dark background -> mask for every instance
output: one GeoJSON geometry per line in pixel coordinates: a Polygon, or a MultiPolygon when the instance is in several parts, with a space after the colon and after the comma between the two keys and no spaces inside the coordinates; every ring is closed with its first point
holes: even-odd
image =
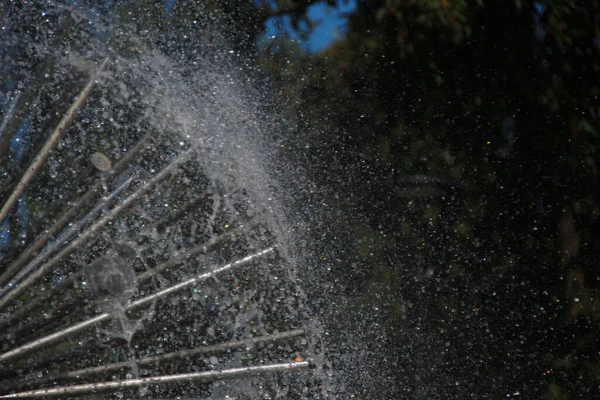
{"type": "MultiPolygon", "coordinates": [[[[294,128],[289,141],[305,156],[311,178],[325,188],[318,219],[328,239],[321,249],[339,300],[329,308],[338,330],[353,332],[345,336],[350,350],[356,336],[363,347],[353,352],[366,363],[351,382],[359,398],[520,398],[581,399],[599,397],[598,280],[599,221],[598,144],[600,109],[598,74],[600,67],[599,2],[545,1],[361,1],[349,18],[345,36],[318,54],[305,53],[296,42],[283,40],[262,48],[259,57],[278,99],[279,111],[294,128]]],[[[281,4],[278,9],[302,21],[307,3],[281,4]]]]}

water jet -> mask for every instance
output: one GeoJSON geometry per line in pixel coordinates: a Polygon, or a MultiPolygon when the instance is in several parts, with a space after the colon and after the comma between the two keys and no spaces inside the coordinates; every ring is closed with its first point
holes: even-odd
{"type": "Polygon", "coordinates": [[[207,40],[207,30],[188,32],[196,37],[193,62],[181,62],[157,43],[169,35],[142,38],[133,26],[106,23],[108,16],[93,18],[90,9],[55,2],[22,10],[7,7],[5,11],[15,22],[6,33],[5,65],[13,65],[12,84],[5,88],[0,132],[2,252],[0,262],[0,398],[103,397],[215,398],[222,393],[239,398],[308,398],[307,390],[317,393],[320,380],[309,369],[320,356],[320,347],[301,288],[294,279],[293,265],[280,232],[284,231],[259,145],[264,135],[250,95],[240,83],[243,72],[224,62],[231,52],[207,40]],[[45,26],[33,34],[20,28],[43,15],[45,26]],[[20,142],[19,130],[27,130],[30,140],[20,142]],[[218,382],[236,378],[237,386],[224,386],[218,382]],[[22,154],[15,158],[10,148],[22,154]]]}

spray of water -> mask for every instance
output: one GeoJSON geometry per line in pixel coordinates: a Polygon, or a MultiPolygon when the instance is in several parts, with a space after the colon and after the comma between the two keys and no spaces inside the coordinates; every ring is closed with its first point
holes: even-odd
{"type": "Polygon", "coordinates": [[[229,45],[207,14],[198,14],[202,27],[173,26],[152,32],[133,23],[126,25],[85,8],[55,2],[44,6],[41,14],[48,24],[35,39],[14,28],[14,47],[43,61],[26,65],[14,74],[25,82],[24,95],[13,96],[3,120],[0,138],[12,138],[12,129],[29,116],[38,128],[31,141],[46,144],[41,147],[32,146],[20,165],[4,165],[4,186],[11,188],[2,209],[2,221],[13,221],[16,200],[24,201],[34,222],[26,226],[37,235],[3,256],[0,332],[2,339],[0,374],[9,397],[70,396],[104,391],[141,397],[193,395],[240,398],[310,398],[320,391],[327,392],[326,377],[319,372],[288,374],[276,373],[306,369],[309,357],[317,367],[322,364],[321,329],[313,318],[297,272],[306,260],[296,239],[300,223],[287,216],[288,191],[274,168],[290,168],[273,156],[272,117],[263,112],[263,95],[249,84],[250,78],[237,50],[229,45]],[[235,384],[201,384],[242,376],[235,384]],[[68,110],[61,115],[60,106],[74,98],[68,110]],[[172,41],[183,36],[192,44],[182,45],[172,41]],[[71,38],[67,43],[53,39],[57,35],[71,38]],[[21,103],[24,97],[35,101],[21,103]]]}

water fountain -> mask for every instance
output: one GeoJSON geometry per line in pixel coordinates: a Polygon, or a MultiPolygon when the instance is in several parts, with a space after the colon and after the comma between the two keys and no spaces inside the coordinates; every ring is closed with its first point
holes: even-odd
{"type": "Polygon", "coordinates": [[[147,398],[313,398],[323,383],[310,367],[318,366],[322,351],[316,322],[312,321],[302,290],[295,278],[293,254],[280,205],[276,201],[263,144],[267,139],[251,93],[240,82],[247,79],[235,63],[236,53],[201,20],[179,29],[176,34],[195,35],[194,47],[169,47],[169,33],[158,34],[108,22],[106,15],[81,7],[56,4],[4,8],[4,57],[6,77],[4,90],[0,131],[2,256],[0,274],[0,398],[140,397],[147,398]]]}

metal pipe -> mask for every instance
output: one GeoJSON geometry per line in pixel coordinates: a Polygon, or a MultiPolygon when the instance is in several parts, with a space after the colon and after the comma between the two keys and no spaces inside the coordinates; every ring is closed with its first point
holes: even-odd
{"type": "MultiPolygon", "coordinates": [[[[9,212],[15,204],[25,189],[42,166],[62,135],[73,120],[76,112],[84,105],[97,81],[95,76],[93,76],[69,108],[67,112],[40,151],[25,172],[0,211],[0,224],[2,224],[8,215],[9,212]]],[[[108,58],[106,58],[101,65],[98,71],[102,71],[108,63],[108,58]]]]}
{"type": "Polygon", "coordinates": [[[129,388],[135,388],[147,385],[188,382],[195,382],[206,383],[219,380],[234,379],[277,372],[284,372],[305,369],[311,367],[312,363],[308,361],[274,364],[210,371],[191,373],[186,373],[143,378],[93,383],[79,385],[56,387],[22,392],[0,396],[0,399],[27,398],[38,397],[59,397],[102,392],[114,390],[121,390],[129,388]]]}
{"type": "MultiPolygon", "coordinates": [[[[40,236],[8,266],[2,276],[13,276],[15,272],[27,262],[33,255],[44,247],[57,233],[71,222],[77,215],[91,200],[97,193],[103,182],[98,181],[73,205],[65,212],[53,226],[48,229],[40,236]]],[[[151,135],[146,134],[137,142],[135,146],[118,161],[112,170],[107,173],[107,176],[111,176],[119,172],[131,162],[134,155],[141,150],[151,135]]],[[[5,284],[4,280],[0,277],[0,284],[5,284]]]]}
{"type": "Polygon", "coordinates": [[[155,267],[140,274],[136,278],[138,282],[142,282],[146,281],[155,275],[161,272],[184,262],[188,259],[196,255],[205,253],[218,245],[234,234],[242,232],[243,230],[253,226],[260,222],[260,218],[253,218],[253,219],[244,224],[230,230],[204,243],[195,246],[188,250],[179,257],[175,257],[167,261],[162,263],[155,267]]]}
{"type": "MultiPolygon", "coordinates": [[[[57,238],[56,241],[47,247],[33,260],[14,277],[7,287],[0,290],[0,299],[25,277],[29,272],[33,270],[39,265],[56,249],[71,237],[97,214],[111,201],[127,188],[133,180],[133,178],[129,178],[107,197],[103,198],[101,202],[85,216],[57,238]]],[[[0,285],[4,285],[6,281],[11,279],[11,271],[9,267],[0,277],[0,285]]]]}
{"type": "MultiPolygon", "coordinates": [[[[9,133],[14,133],[31,108],[33,108],[38,101],[40,93],[39,89],[52,73],[53,64],[51,57],[46,57],[43,61],[38,64],[32,72],[25,88],[15,103],[14,110],[11,115],[5,115],[4,123],[0,127],[0,160],[3,160],[9,150],[11,137],[9,133]]],[[[64,37],[68,36],[68,32],[73,23],[73,20],[69,12],[61,14],[62,21],[54,35],[54,39],[50,45],[51,48],[57,49],[64,37]]],[[[0,197],[4,194],[5,193],[0,193],[0,197]]]]}
{"type": "MultiPolygon", "coordinates": [[[[211,250],[226,240],[233,235],[239,233],[256,225],[261,222],[262,218],[256,217],[249,221],[203,243],[193,247],[181,255],[164,262],[155,267],[136,276],[137,283],[145,282],[157,274],[172,267],[183,263],[190,258],[199,254],[204,254],[211,250]]],[[[35,299],[31,300],[21,308],[16,311],[7,318],[0,321],[0,331],[8,326],[12,326],[15,321],[22,320],[27,314],[33,310],[38,310],[41,305],[49,299],[59,293],[64,293],[71,285],[72,281],[79,277],[79,272],[72,275],[57,286],[46,291],[38,293],[35,299]]],[[[63,310],[73,309],[81,299],[71,299],[60,304],[57,308],[63,310]]],[[[45,324],[45,316],[37,321],[45,324]]]]}
{"type": "Polygon", "coordinates": [[[116,206],[108,213],[80,235],[60,252],[44,264],[35,272],[30,275],[27,279],[17,286],[4,297],[0,301],[0,310],[6,308],[10,302],[19,296],[30,286],[46,274],[55,264],[71,254],[79,247],[84,244],[105,225],[115,219],[120,213],[157,184],[168,176],[174,168],[186,160],[189,155],[191,155],[200,144],[200,142],[186,151],[174,160],[158,174],[124,200],[120,205],[116,206]]]}
{"type": "Polygon", "coordinates": [[[133,302],[125,308],[127,311],[134,310],[150,303],[160,298],[194,285],[202,281],[214,276],[219,273],[247,263],[257,258],[275,251],[275,247],[272,246],[226,265],[209,272],[187,280],[178,284],[171,286],[156,293],[133,302]]]}
{"type": "MultiPolygon", "coordinates": [[[[13,359],[19,358],[25,355],[42,348],[47,347],[75,334],[83,331],[102,322],[106,321],[113,317],[113,314],[108,313],[104,313],[97,316],[54,333],[16,348],[0,355],[0,364],[13,359]]],[[[211,271],[187,280],[140,299],[131,303],[125,307],[125,312],[133,311],[157,300],[199,283],[220,273],[249,262],[257,258],[271,253],[275,251],[275,247],[272,246],[211,271]]]]}
{"type": "Polygon", "coordinates": [[[238,340],[212,345],[198,347],[140,359],[108,364],[71,371],[65,373],[49,375],[41,379],[29,382],[20,383],[19,386],[45,383],[68,379],[79,379],[91,375],[115,371],[126,368],[131,367],[132,363],[140,367],[148,367],[159,363],[182,359],[187,359],[226,352],[227,351],[254,345],[271,343],[289,340],[306,334],[305,329],[296,329],[275,334],[256,337],[248,339],[238,340]]]}

